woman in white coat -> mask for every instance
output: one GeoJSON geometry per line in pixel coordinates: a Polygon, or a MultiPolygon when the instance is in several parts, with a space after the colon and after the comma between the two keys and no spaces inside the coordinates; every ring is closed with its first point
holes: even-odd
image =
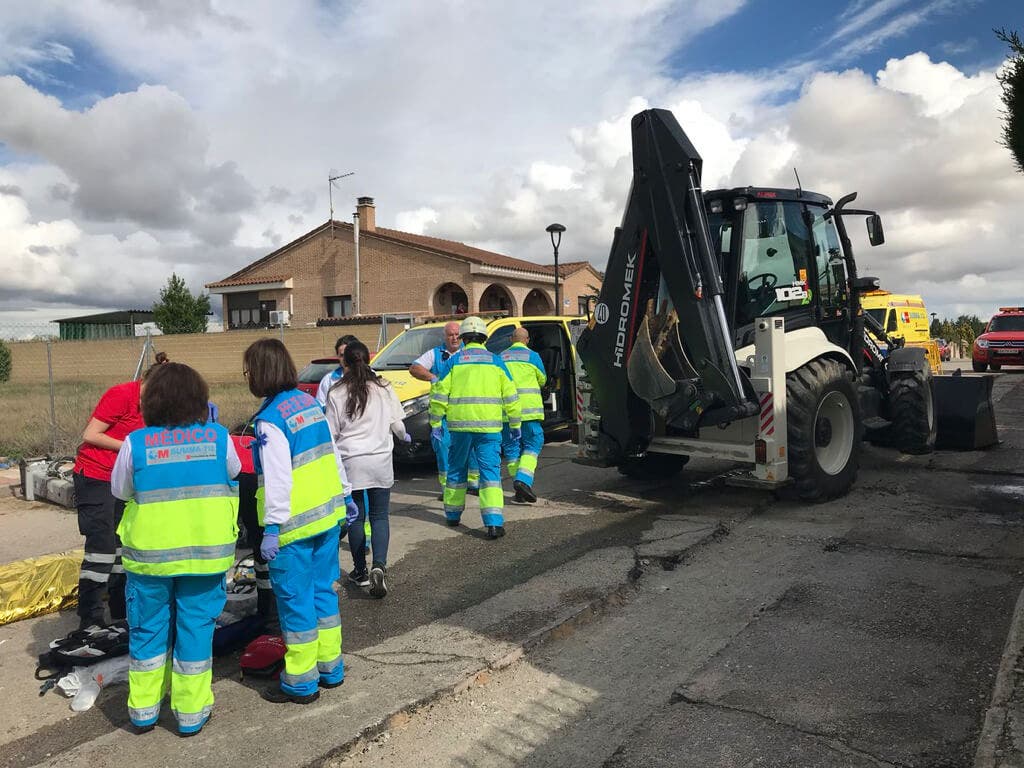
{"type": "Polygon", "coordinates": [[[369,586],[372,597],[381,598],[387,594],[386,574],[389,533],[390,490],[394,483],[392,436],[406,442],[412,441],[404,426],[404,411],[396,394],[388,381],[377,375],[369,365],[369,351],[363,343],[356,341],[346,345],[342,358],[344,374],[329,390],[325,410],[332,437],[345,468],[351,493],[360,513],[359,519],[350,523],[348,537],[354,565],[348,579],[360,586],[369,586]],[[364,523],[368,517],[371,530],[372,565],[368,571],[364,523]]]}

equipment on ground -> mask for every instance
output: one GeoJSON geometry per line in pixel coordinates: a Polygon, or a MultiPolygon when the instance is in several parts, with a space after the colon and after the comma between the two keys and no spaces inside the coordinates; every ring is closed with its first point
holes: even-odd
{"type": "Polygon", "coordinates": [[[885,242],[880,217],[873,211],[846,208],[857,195],[846,195],[834,204],[827,196],[803,190],[748,187],[701,192],[702,159],[669,111],[648,110],[633,116],[632,127],[634,177],[622,224],[616,228],[600,297],[577,344],[580,411],[578,463],[617,467],[627,475],[660,477],[679,471],[691,455],[752,463],[753,470],[732,474],[733,482],[778,488],[791,482],[800,498],[815,501],[838,497],[849,491],[857,473],[862,435],[915,454],[932,450],[937,435],[931,371],[923,349],[905,346],[862,312],[860,295],[878,288],[877,278],[859,276],[844,219],[865,216],[871,245],[885,242]],[[865,329],[865,321],[889,349],[885,355],[865,329]]]}

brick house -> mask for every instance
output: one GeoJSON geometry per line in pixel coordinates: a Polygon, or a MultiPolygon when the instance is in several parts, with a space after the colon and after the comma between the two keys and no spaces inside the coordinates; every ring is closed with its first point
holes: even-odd
{"type": "MultiPolygon", "coordinates": [[[[377,227],[373,198],[360,197],[357,206],[358,232],[355,224],[337,221],[327,222],[220,281],[206,284],[211,294],[220,294],[226,329],[266,326],[272,310],[288,310],[293,327],[354,315],[409,314],[420,316],[505,311],[514,316],[554,313],[554,265],[543,265],[475,248],[462,243],[377,227]],[[356,286],[356,253],[358,252],[359,290],[356,286]]],[[[585,307],[586,297],[598,293],[602,277],[588,262],[568,262],[559,265],[564,314],[576,314],[585,307]]]]}

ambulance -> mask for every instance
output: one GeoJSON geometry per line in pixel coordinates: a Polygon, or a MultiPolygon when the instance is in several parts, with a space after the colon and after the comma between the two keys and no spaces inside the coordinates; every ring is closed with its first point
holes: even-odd
{"type": "Polygon", "coordinates": [[[941,374],[942,366],[937,342],[931,338],[929,316],[922,297],[918,295],[892,293],[887,291],[879,290],[862,294],[861,304],[865,312],[873,317],[881,326],[888,337],[903,339],[906,346],[925,348],[931,371],[936,375],[941,374]]]}

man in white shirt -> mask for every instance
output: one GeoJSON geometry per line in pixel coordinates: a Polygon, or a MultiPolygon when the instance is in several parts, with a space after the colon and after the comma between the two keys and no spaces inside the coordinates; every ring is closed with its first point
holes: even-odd
{"type": "MultiPolygon", "coordinates": [[[[462,347],[459,337],[460,323],[452,321],[444,326],[444,343],[425,352],[413,362],[408,371],[415,378],[433,384],[437,382],[449,360],[462,347]]],[[[442,497],[447,475],[447,458],[450,442],[446,424],[442,422],[443,436],[441,440],[431,439],[436,458],[438,470],[438,479],[441,486],[441,499],[442,497]]]]}
{"type": "Polygon", "coordinates": [[[346,334],[338,338],[335,345],[336,355],[339,361],[338,367],[324,375],[319,384],[317,392],[316,399],[322,408],[326,408],[327,396],[330,389],[343,375],[343,370],[341,364],[341,359],[347,344],[351,343],[358,340],[356,336],[350,334],[346,334]]]}

